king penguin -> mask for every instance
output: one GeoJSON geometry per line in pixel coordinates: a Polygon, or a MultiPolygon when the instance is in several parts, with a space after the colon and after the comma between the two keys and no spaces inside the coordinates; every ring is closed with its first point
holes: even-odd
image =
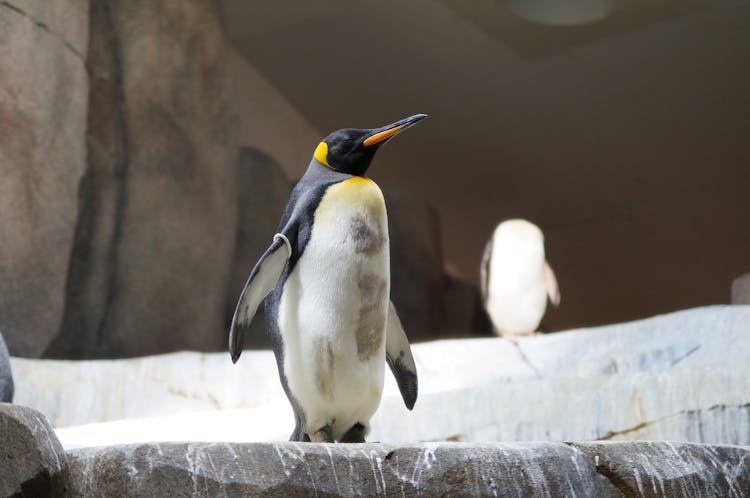
{"type": "Polygon", "coordinates": [[[366,174],[377,150],[390,139],[425,118],[426,114],[418,114],[380,128],[372,129],[343,129],[331,133],[317,146],[307,170],[293,190],[272,243],[253,268],[237,304],[229,333],[229,348],[232,360],[236,363],[242,351],[244,330],[251,322],[261,301],[265,300],[266,320],[282,385],[294,412],[295,428],[289,440],[321,442],[364,442],[370,419],[379,405],[383,389],[384,365],[388,364],[396,380],[406,407],[411,410],[417,398],[417,372],[406,335],[390,298],[390,271],[389,240],[386,207],[381,190],[366,174]]]}
{"type": "Polygon", "coordinates": [[[480,278],[483,303],[493,325],[495,333],[511,340],[516,340],[518,336],[534,334],[545,312],[548,297],[552,305],[559,306],[560,294],[555,274],[545,258],[544,237],[538,226],[524,219],[511,219],[498,224],[485,248],[481,266],[480,278]]]}

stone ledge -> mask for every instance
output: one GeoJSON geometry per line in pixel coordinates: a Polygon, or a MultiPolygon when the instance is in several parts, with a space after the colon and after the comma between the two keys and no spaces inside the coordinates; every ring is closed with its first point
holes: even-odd
{"type": "Polygon", "coordinates": [[[667,442],[581,442],[461,443],[447,442],[397,445],[374,443],[354,444],[270,443],[187,443],[165,442],[82,448],[64,452],[45,417],[32,409],[0,403],[0,496],[159,496],[182,497],[213,496],[492,496],[663,497],[674,496],[739,498],[750,495],[750,447],[667,442]]]}
{"type": "Polygon", "coordinates": [[[154,443],[79,449],[68,452],[67,491],[70,496],[380,496],[390,495],[413,496],[567,496],[590,497],[639,496],[744,497],[750,489],[750,447],[661,442],[588,443],[433,443],[414,445],[387,445],[374,443],[346,444],[279,443],[154,443]]]}
{"type": "Polygon", "coordinates": [[[37,411],[29,408],[0,402],[0,496],[26,497],[45,496],[57,496],[64,487],[63,480],[66,457],[62,446],[45,416],[37,411]]]}

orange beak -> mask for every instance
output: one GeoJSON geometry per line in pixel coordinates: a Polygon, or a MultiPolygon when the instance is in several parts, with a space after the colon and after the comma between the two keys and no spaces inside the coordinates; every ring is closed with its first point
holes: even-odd
{"type": "Polygon", "coordinates": [[[400,132],[412,126],[428,116],[425,114],[418,114],[413,116],[406,118],[386,126],[373,130],[373,133],[363,141],[363,145],[367,147],[383,143],[400,132]]]}

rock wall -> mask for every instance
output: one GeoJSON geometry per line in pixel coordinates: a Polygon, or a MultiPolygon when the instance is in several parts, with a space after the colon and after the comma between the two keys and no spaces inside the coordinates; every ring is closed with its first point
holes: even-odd
{"type": "MultiPolygon", "coordinates": [[[[0,327],[14,356],[71,358],[120,357],[186,349],[210,351],[226,348],[225,309],[235,297],[233,258],[242,247],[236,247],[236,236],[263,241],[271,236],[255,224],[237,227],[246,217],[243,210],[254,209],[254,218],[279,218],[273,206],[261,209],[241,199],[264,197],[266,186],[284,173],[270,170],[252,177],[238,172],[238,150],[247,143],[272,160],[274,168],[291,168],[282,162],[304,156],[305,165],[320,135],[237,54],[224,35],[216,3],[197,0],[174,2],[56,0],[49,2],[16,0],[0,3],[0,177],[0,232],[5,235],[0,248],[0,327]],[[260,139],[258,130],[278,134],[274,141],[260,139]]],[[[243,279],[250,268],[242,268],[243,279]]]]}
{"type": "Polygon", "coordinates": [[[0,456],[2,460],[0,467],[0,497],[36,497],[61,496],[65,487],[63,480],[63,473],[66,459],[64,450],[44,415],[29,408],[0,403],[0,456]]]}
{"type": "Polygon", "coordinates": [[[229,262],[233,253],[236,221],[236,137],[223,55],[226,49],[220,24],[210,3],[200,1],[172,2],[121,2],[110,2],[112,24],[120,39],[119,57],[122,83],[127,165],[122,186],[126,196],[120,213],[118,247],[112,259],[113,273],[109,291],[113,295],[102,324],[107,334],[101,351],[104,356],[130,356],[160,352],[168,345],[200,350],[215,350],[224,346],[222,320],[229,275],[229,262]],[[149,334],[137,333],[145,326],[153,331],[149,334]]]}
{"type": "MultiPolygon", "coordinates": [[[[202,0],[166,1],[14,0],[0,3],[0,177],[0,234],[0,324],[12,354],[23,357],[82,358],[128,357],[187,349],[213,351],[226,349],[226,326],[245,279],[275,230],[291,186],[288,179],[302,175],[321,136],[228,42],[219,18],[219,4],[202,0]]],[[[433,337],[453,301],[445,299],[438,222],[430,207],[405,195],[390,195],[394,300],[414,337],[433,337]]],[[[261,313],[247,342],[249,347],[268,347],[261,313]]],[[[471,333],[471,322],[459,323],[463,334],[471,333]]]]}
{"type": "Polygon", "coordinates": [[[33,357],[40,356],[58,332],[63,314],[68,263],[73,246],[78,208],[78,186],[86,167],[86,148],[85,141],[88,86],[85,63],[88,38],[88,0],[9,0],[0,2],[0,179],[0,300],[0,327],[13,354],[33,357]]]}

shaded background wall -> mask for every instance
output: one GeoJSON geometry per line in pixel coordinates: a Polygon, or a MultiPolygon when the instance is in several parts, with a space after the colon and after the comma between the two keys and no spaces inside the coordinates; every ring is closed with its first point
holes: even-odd
{"type": "MultiPolygon", "coordinates": [[[[386,192],[392,234],[393,296],[411,336],[417,339],[482,330],[475,285],[482,248],[496,222],[519,215],[537,222],[546,233],[548,257],[558,274],[564,302],[542,322],[547,330],[618,321],[695,305],[728,302],[731,278],[749,270],[750,104],[750,5],[740,1],[603,1],[598,22],[563,26],[533,20],[513,2],[465,0],[278,2],[12,0],[0,4],[0,327],[12,354],[19,356],[88,357],[132,356],[180,349],[217,350],[225,348],[227,319],[245,277],[270,238],[293,180],[302,174],[320,137],[337,128],[378,126],[416,112],[429,112],[430,119],[381,151],[370,173],[386,192]]],[[[255,345],[265,344],[259,326],[255,345]]]]}
{"type": "MultiPolygon", "coordinates": [[[[544,318],[547,329],[620,321],[702,304],[728,302],[731,279],[750,269],[750,8],[740,0],[514,1],[491,0],[329,1],[322,2],[286,1],[263,7],[236,0],[224,0],[226,26],[241,52],[322,132],[348,125],[370,127],[414,112],[428,112],[431,118],[383,150],[371,172],[386,190],[400,189],[428,200],[440,215],[445,258],[448,266],[475,283],[484,243],[498,220],[519,215],[535,221],[545,231],[548,256],[558,275],[563,297],[561,307],[544,318]],[[587,7],[601,21],[573,26],[576,14],[586,19],[587,7]],[[547,24],[522,17],[524,3],[527,15],[549,16],[547,24]]],[[[299,174],[302,164],[287,172],[299,174]]]]}

